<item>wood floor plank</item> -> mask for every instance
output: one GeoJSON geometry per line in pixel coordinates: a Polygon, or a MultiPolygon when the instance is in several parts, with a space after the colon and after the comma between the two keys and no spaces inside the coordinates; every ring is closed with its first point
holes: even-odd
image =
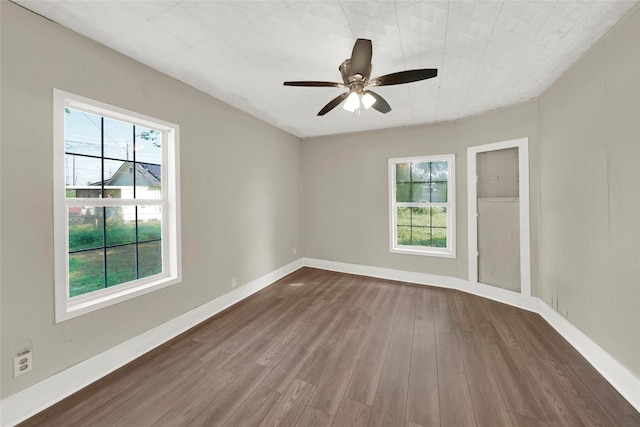
{"type": "Polygon", "coordinates": [[[401,292],[399,308],[394,325],[383,369],[376,394],[369,423],[372,426],[396,426],[404,424],[407,404],[407,400],[415,313],[416,289],[412,287],[403,287],[401,292]]]}
{"type": "Polygon", "coordinates": [[[510,427],[512,422],[505,405],[500,396],[499,389],[492,372],[486,355],[478,342],[478,333],[458,329],[457,336],[470,394],[473,405],[476,422],[479,427],[510,427]]]}
{"type": "Polygon", "coordinates": [[[292,303],[283,299],[280,299],[273,303],[272,307],[259,315],[255,316],[252,320],[241,326],[234,325],[234,329],[231,334],[225,338],[218,341],[216,349],[230,354],[234,354],[241,350],[248,342],[260,335],[263,331],[272,326],[274,322],[278,322],[297,306],[301,302],[292,303]]]}
{"type": "Polygon", "coordinates": [[[438,370],[438,383],[440,410],[440,426],[477,426],[473,405],[470,395],[463,364],[455,332],[450,332],[439,330],[436,334],[437,362],[438,370]]]}
{"type": "Polygon", "coordinates": [[[272,339],[268,347],[264,349],[256,360],[255,363],[268,367],[273,367],[277,362],[294,344],[300,337],[313,327],[313,323],[320,324],[324,324],[332,313],[327,310],[322,310],[321,306],[310,304],[307,309],[304,316],[298,321],[294,323],[282,333],[272,339]]]}
{"type": "Polygon", "coordinates": [[[211,401],[193,418],[188,422],[193,426],[222,426],[251,394],[257,388],[261,381],[268,372],[268,368],[258,365],[254,365],[253,369],[249,370],[243,375],[238,377],[229,385],[216,393],[215,398],[211,401]]]}
{"type": "Polygon", "coordinates": [[[385,300],[376,316],[375,327],[372,335],[367,343],[351,377],[346,394],[349,398],[365,403],[370,406],[373,405],[380,377],[381,376],[393,328],[394,321],[397,315],[400,293],[398,289],[385,290],[381,294],[385,296],[385,300]]]}
{"type": "Polygon", "coordinates": [[[436,330],[444,331],[446,332],[455,333],[456,327],[456,320],[452,313],[449,301],[454,291],[446,289],[438,289],[434,290],[434,318],[436,330]]]}
{"type": "Polygon", "coordinates": [[[266,416],[260,425],[262,427],[282,427],[293,426],[307,405],[312,396],[315,391],[316,387],[298,379],[295,379],[284,392],[266,416]]]}
{"type": "Polygon", "coordinates": [[[531,352],[512,349],[508,349],[512,356],[520,372],[520,376],[524,382],[528,385],[537,404],[544,416],[544,418],[550,425],[565,425],[580,426],[584,425],[576,410],[568,399],[566,393],[568,390],[561,389],[553,376],[552,372],[538,356],[531,352]]]}
{"type": "Polygon", "coordinates": [[[267,310],[272,303],[280,300],[277,296],[270,292],[253,294],[246,299],[226,309],[187,332],[187,336],[197,341],[208,341],[219,333],[227,333],[230,326],[235,325],[240,325],[245,322],[250,321],[263,310],[267,310]]]}
{"type": "Polygon", "coordinates": [[[509,412],[512,422],[512,426],[525,427],[549,427],[549,424],[546,422],[540,421],[530,418],[524,416],[513,412],[509,412]]]}
{"type": "MultiPolygon", "coordinates": [[[[191,370],[187,368],[176,374],[166,371],[158,374],[159,381],[154,383],[152,387],[140,387],[137,393],[125,394],[126,400],[117,406],[117,419],[110,421],[110,426],[120,426],[125,427],[134,426],[151,425],[162,417],[172,408],[176,401],[180,400],[194,388],[205,382],[209,381],[208,373],[216,370],[218,364],[214,361],[199,364],[195,369],[191,370]],[[184,375],[191,377],[192,381],[184,381],[184,375]]],[[[95,413],[95,420],[105,420],[103,415],[95,413]]],[[[88,420],[90,425],[96,425],[94,421],[88,420]]],[[[111,412],[107,418],[111,418],[111,412]]]]}
{"type": "Polygon", "coordinates": [[[235,351],[234,355],[225,362],[221,367],[224,369],[239,375],[251,368],[256,362],[259,357],[271,344],[275,340],[279,337],[289,335],[289,330],[294,329],[298,322],[304,318],[305,314],[308,314],[308,305],[298,303],[292,305],[291,309],[285,311],[276,319],[272,322],[268,323],[262,328],[255,328],[252,336],[246,337],[244,345],[235,351]]]}
{"type": "Polygon", "coordinates": [[[360,329],[361,325],[365,322],[365,318],[354,311],[350,310],[345,310],[340,323],[338,327],[329,334],[325,336],[323,344],[317,347],[307,359],[298,373],[296,377],[310,384],[318,385],[333,355],[340,352],[354,333],[360,329]]]}
{"type": "Polygon", "coordinates": [[[521,350],[526,349],[526,346],[521,342],[519,337],[514,331],[511,325],[512,321],[511,317],[512,313],[507,310],[507,306],[503,304],[478,297],[476,299],[478,308],[479,308],[487,320],[498,333],[505,345],[521,350]]]}
{"type": "Polygon", "coordinates": [[[278,312],[279,308],[287,304],[285,300],[272,295],[268,298],[264,298],[256,307],[246,306],[240,310],[231,312],[228,318],[223,316],[216,321],[212,323],[210,328],[203,330],[197,335],[193,337],[194,340],[202,343],[207,346],[211,350],[218,350],[220,346],[234,337],[237,331],[244,330],[249,324],[253,323],[262,316],[266,314],[278,312]]]}
{"type": "Polygon", "coordinates": [[[378,291],[374,298],[371,302],[366,309],[365,314],[370,316],[375,317],[379,314],[382,307],[387,300],[388,300],[392,290],[398,287],[389,285],[382,281],[377,281],[370,280],[366,283],[369,287],[373,287],[378,290],[378,291]]]}
{"type": "Polygon", "coordinates": [[[60,426],[123,427],[203,425],[212,426],[300,425],[413,427],[486,425],[535,426],[640,426],[640,414],[557,332],[536,314],[457,291],[304,268],[240,302],[28,420],[19,426],[60,426]]]}
{"type": "Polygon", "coordinates": [[[333,416],[310,406],[306,406],[302,413],[296,422],[296,426],[313,427],[330,427],[332,424],[333,416]]]}
{"type": "Polygon", "coordinates": [[[315,325],[297,341],[286,352],[279,360],[277,364],[271,367],[271,371],[263,381],[263,385],[272,388],[280,393],[284,392],[284,390],[296,376],[309,357],[313,354],[317,347],[323,343],[326,336],[333,336],[340,326],[344,311],[340,311],[336,313],[328,312],[329,320],[315,325]]]}
{"type": "Polygon", "coordinates": [[[358,319],[348,334],[344,343],[341,347],[336,347],[335,351],[330,355],[326,361],[324,371],[317,383],[317,389],[309,405],[313,407],[329,414],[334,415],[348,387],[355,366],[359,359],[365,344],[373,333],[372,320],[369,316],[358,313],[358,319]]]}
{"type": "MultiPolygon", "coordinates": [[[[502,340],[491,323],[487,328],[487,332],[492,334],[479,341],[486,355],[500,393],[508,411],[541,421],[546,420],[542,412],[536,402],[528,384],[523,379],[516,362],[502,340]]],[[[523,350],[511,349],[515,352],[522,352],[523,350]]]]}
{"type": "Polygon", "coordinates": [[[371,411],[371,407],[363,403],[344,397],[341,401],[333,421],[332,427],[366,427],[369,423],[371,411]]]}
{"type": "Polygon", "coordinates": [[[210,372],[207,376],[211,381],[203,381],[187,391],[183,397],[175,402],[173,406],[160,418],[151,425],[156,426],[161,426],[186,424],[198,416],[199,413],[207,407],[210,403],[215,401],[217,394],[221,392],[227,387],[231,385],[237,377],[233,374],[219,369],[217,369],[210,372]]]}
{"type": "Polygon", "coordinates": [[[545,368],[545,374],[549,375],[555,384],[557,392],[562,394],[568,404],[575,412],[585,425],[602,426],[614,426],[618,423],[610,416],[597,399],[593,399],[590,391],[580,380],[576,378],[570,367],[560,362],[540,361],[545,368]]]}
{"type": "Polygon", "coordinates": [[[439,397],[435,330],[433,321],[421,320],[416,320],[413,333],[413,339],[407,401],[406,419],[419,425],[430,426],[440,424],[439,397]]]}
{"type": "Polygon", "coordinates": [[[231,417],[225,422],[224,427],[257,427],[272,408],[276,401],[280,398],[280,394],[262,385],[258,385],[242,404],[238,407],[231,417]]]}

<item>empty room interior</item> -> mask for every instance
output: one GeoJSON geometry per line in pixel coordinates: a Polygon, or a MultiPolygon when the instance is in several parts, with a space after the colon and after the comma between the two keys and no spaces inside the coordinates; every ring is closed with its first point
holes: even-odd
{"type": "Polygon", "coordinates": [[[640,1],[128,1],[0,1],[1,80],[0,181],[1,285],[0,418],[2,426],[442,426],[640,426],[640,1]]]}

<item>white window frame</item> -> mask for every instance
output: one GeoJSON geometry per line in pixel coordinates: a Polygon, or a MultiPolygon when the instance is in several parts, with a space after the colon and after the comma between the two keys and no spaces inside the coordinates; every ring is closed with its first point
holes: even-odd
{"type": "Polygon", "coordinates": [[[456,258],[455,241],[455,154],[449,154],[445,155],[435,155],[414,157],[398,158],[392,158],[388,160],[389,192],[389,196],[390,252],[396,253],[451,258],[456,258]],[[444,160],[448,161],[449,167],[449,173],[447,189],[448,191],[447,203],[402,203],[396,202],[396,165],[404,163],[431,162],[442,161],[444,160]],[[403,206],[440,207],[447,207],[447,247],[445,248],[399,245],[397,243],[397,207],[403,206]]]}
{"type": "Polygon", "coordinates": [[[57,89],[53,91],[53,153],[54,251],[55,281],[55,319],[57,323],[181,282],[180,196],[179,191],[179,129],[178,125],[57,89]],[[159,204],[157,200],[134,199],[130,200],[94,198],[90,199],[67,199],[65,189],[65,108],[78,110],[108,118],[158,130],[163,134],[162,169],[162,254],[162,273],[74,297],[69,297],[68,275],[69,271],[68,206],[111,206],[159,204]]]}

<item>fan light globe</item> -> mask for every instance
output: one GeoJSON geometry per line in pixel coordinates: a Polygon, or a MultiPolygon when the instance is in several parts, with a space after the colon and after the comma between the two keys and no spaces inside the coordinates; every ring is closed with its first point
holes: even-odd
{"type": "Polygon", "coordinates": [[[375,97],[369,93],[365,93],[362,97],[362,104],[364,105],[365,109],[369,109],[376,101],[375,97]]]}
{"type": "Polygon", "coordinates": [[[351,112],[355,112],[360,106],[360,99],[359,95],[355,92],[351,92],[347,98],[343,106],[344,109],[351,112]]]}

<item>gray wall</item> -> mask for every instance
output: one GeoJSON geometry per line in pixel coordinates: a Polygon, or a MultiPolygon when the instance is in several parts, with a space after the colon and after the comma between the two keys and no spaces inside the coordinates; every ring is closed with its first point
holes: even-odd
{"type": "Polygon", "coordinates": [[[640,100],[640,9],[636,7],[633,13],[629,15],[601,40],[540,98],[540,189],[541,194],[540,279],[540,296],[640,377],[640,100]]]}
{"type": "Polygon", "coordinates": [[[3,398],[207,302],[231,290],[231,276],[237,276],[239,284],[244,284],[289,263],[301,255],[301,168],[299,140],[168,77],[4,0],[1,12],[1,105],[2,111],[1,146],[1,246],[1,360],[0,367],[3,398]],[[52,88],[57,88],[179,124],[181,131],[181,170],[183,283],[59,324],[54,324],[53,278],[52,145],[52,88]],[[29,337],[34,347],[34,371],[13,379],[12,355],[21,337],[29,337]],[[299,255],[292,256],[292,246],[297,246],[299,255]]]}
{"type": "MultiPolygon", "coordinates": [[[[537,164],[538,130],[536,101],[449,124],[315,138],[303,141],[304,231],[306,257],[464,278],[468,278],[466,164],[468,147],[524,137],[529,137],[532,233],[532,289],[537,294],[537,221],[538,217],[537,164]],[[450,153],[456,154],[456,231],[457,257],[453,259],[389,253],[388,171],[387,160],[391,158],[450,153]]],[[[362,114],[379,114],[373,110],[362,114]]]]}

